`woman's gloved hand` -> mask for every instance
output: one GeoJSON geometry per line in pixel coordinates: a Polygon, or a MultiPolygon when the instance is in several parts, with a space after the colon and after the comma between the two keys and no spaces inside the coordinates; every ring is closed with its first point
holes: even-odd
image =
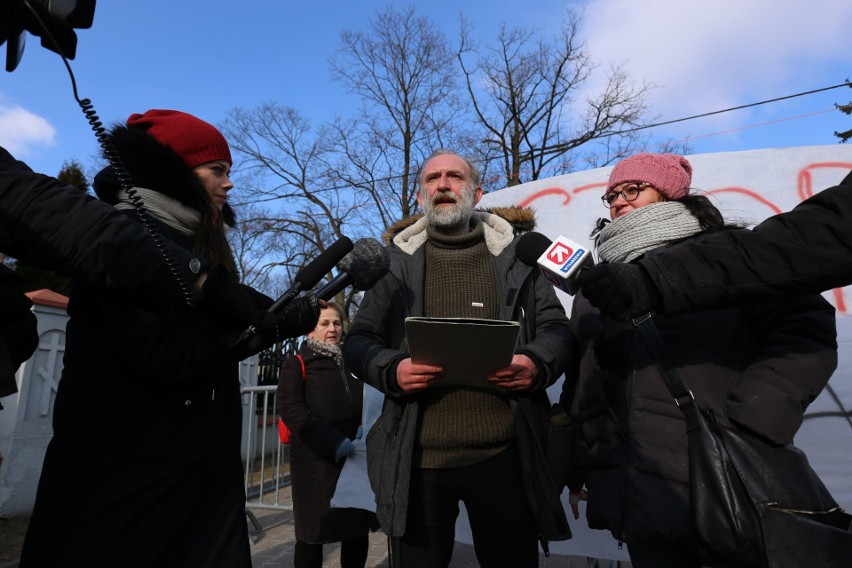
{"type": "Polygon", "coordinates": [[[316,327],[321,308],[321,301],[311,294],[293,299],[282,309],[273,313],[266,311],[273,303],[272,299],[246,286],[233,282],[224,267],[217,265],[209,273],[200,291],[197,302],[200,309],[223,319],[225,325],[234,330],[233,337],[227,342],[231,350],[238,360],[248,357],[282,340],[307,334],[316,327]]]}
{"type": "Polygon", "coordinates": [[[340,444],[337,448],[335,452],[335,461],[339,462],[347,457],[352,455],[355,451],[355,447],[353,443],[349,438],[345,438],[340,444]]]}
{"type": "Polygon", "coordinates": [[[623,263],[604,263],[580,272],[577,278],[577,284],[587,299],[605,315],[615,320],[624,321],[636,316],[658,310],[661,306],[660,295],[650,278],[639,265],[623,263]]]}

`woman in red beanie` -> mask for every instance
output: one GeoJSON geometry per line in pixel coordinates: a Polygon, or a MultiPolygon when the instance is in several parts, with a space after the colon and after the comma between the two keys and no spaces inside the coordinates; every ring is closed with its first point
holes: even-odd
{"type": "MultiPolygon", "coordinates": [[[[241,402],[236,355],[225,347],[243,329],[238,325],[193,308],[139,300],[80,279],[72,284],[63,375],[57,390],[54,409],[54,435],[46,454],[36,501],[20,564],[22,568],[76,567],[251,567],[241,457],[241,402]]],[[[139,199],[161,235],[216,264],[207,279],[230,278],[234,265],[224,230],[235,221],[229,204],[231,153],[224,138],[215,127],[189,114],[168,110],[151,110],[111,129],[110,140],[136,187],[130,192],[124,190],[111,166],[98,174],[93,185],[99,197],[137,220],[140,215],[132,201],[139,199]]],[[[320,310],[316,298],[294,300],[278,328],[282,337],[299,336],[313,329],[320,310]]],[[[254,304],[246,309],[265,310],[273,301],[245,286],[254,304]]],[[[204,289],[199,302],[228,302],[228,297],[205,297],[204,289]]]]}
{"type": "MultiPolygon", "coordinates": [[[[614,537],[627,545],[633,567],[650,568],[746,565],[716,558],[700,546],[692,530],[689,489],[687,425],[633,322],[617,321],[601,314],[581,292],[575,296],[571,318],[578,356],[567,371],[560,403],[572,412],[577,437],[574,450],[577,465],[571,487],[576,493],[585,483],[588,493],[587,519],[591,528],[610,530],[614,537]]],[[[789,443],[802,422],[804,411],[828,381],[837,364],[834,310],[821,296],[815,295],[758,304],[737,308],[669,316],[653,315],[653,321],[667,345],[668,357],[679,367],[702,409],[712,410],[724,422],[779,444],[789,443]]],[[[600,220],[594,245],[599,261],[626,263],[656,254],[670,245],[706,233],[728,230],[720,211],[704,196],[690,193],[692,167],[686,158],[671,154],[640,154],[624,159],[614,167],[602,199],[612,221],[600,220]]]]}

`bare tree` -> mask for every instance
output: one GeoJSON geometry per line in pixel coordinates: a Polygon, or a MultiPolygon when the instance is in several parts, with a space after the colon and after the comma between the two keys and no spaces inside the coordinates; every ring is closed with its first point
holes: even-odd
{"type": "Polygon", "coordinates": [[[453,54],[443,33],[427,17],[417,16],[412,6],[401,12],[389,7],[382,12],[377,12],[371,20],[369,32],[345,31],[341,33],[338,52],[331,62],[333,76],[362,101],[355,120],[337,120],[333,126],[339,161],[334,171],[340,181],[352,187],[362,198],[362,220],[378,231],[397,220],[410,215],[416,208],[416,169],[424,157],[438,147],[457,144],[459,139],[457,119],[461,111],[454,76],[453,54]]]}
{"type": "Polygon", "coordinates": [[[267,284],[276,282],[271,276],[274,268],[280,267],[290,277],[343,235],[354,206],[351,193],[336,187],[330,172],[328,147],[322,128],[314,134],[307,119],[293,108],[270,102],[250,110],[234,109],[220,127],[238,157],[234,173],[239,182],[238,190],[242,202],[256,205],[241,211],[240,226],[231,239],[239,265],[247,280],[267,284]]]}
{"type": "MultiPolygon", "coordinates": [[[[484,133],[483,141],[499,156],[503,179],[491,180],[495,187],[509,186],[552,175],[557,175],[580,169],[580,159],[572,151],[600,138],[615,137],[607,141],[613,159],[626,152],[638,137],[630,134],[617,135],[618,129],[637,125],[646,110],[644,98],[650,87],[646,85],[633,86],[619,67],[611,70],[602,91],[581,104],[574,100],[590,78],[594,65],[578,37],[581,19],[578,13],[569,11],[559,38],[551,43],[541,38],[536,31],[501,26],[495,46],[479,49],[471,38],[471,25],[462,17],[459,46],[456,55],[464,77],[473,112],[484,133]]],[[[581,159],[587,167],[594,155],[587,155],[581,159]]]]}

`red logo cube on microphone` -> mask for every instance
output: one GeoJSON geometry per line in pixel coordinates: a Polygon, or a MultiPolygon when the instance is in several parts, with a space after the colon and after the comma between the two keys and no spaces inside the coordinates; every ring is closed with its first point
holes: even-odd
{"type": "Polygon", "coordinates": [[[556,240],[546,254],[547,259],[557,265],[563,265],[574,253],[574,249],[562,242],[556,240]]]}

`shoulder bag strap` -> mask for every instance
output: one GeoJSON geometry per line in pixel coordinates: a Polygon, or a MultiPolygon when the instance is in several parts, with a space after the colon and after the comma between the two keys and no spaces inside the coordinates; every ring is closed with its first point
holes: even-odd
{"type": "Polygon", "coordinates": [[[701,427],[702,419],[693,394],[679,368],[672,363],[668,356],[667,346],[655,324],[651,312],[632,319],[633,324],[639,332],[641,337],[652,355],[666,385],[678,406],[685,416],[688,430],[692,430],[701,427]]]}

